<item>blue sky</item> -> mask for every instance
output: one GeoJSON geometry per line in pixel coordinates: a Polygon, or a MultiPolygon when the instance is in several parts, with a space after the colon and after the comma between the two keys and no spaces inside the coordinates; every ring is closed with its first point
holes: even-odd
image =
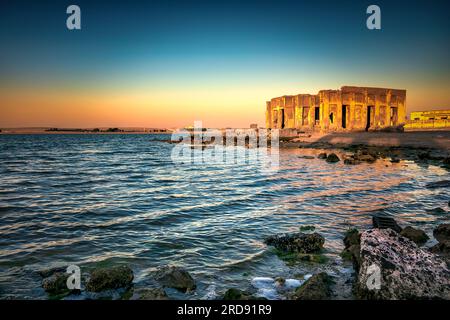
{"type": "MultiPolygon", "coordinates": [[[[130,92],[154,93],[159,103],[172,91],[181,95],[187,90],[199,93],[189,99],[202,99],[202,91],[214,91],[217,99],[224,95],[235,94],[237,103],[229,108],[261,110],[263,118],[264,101],[278,95],[301,93],[315,93],[318,89],[338,88],[342,85],[382,86],[408,89],[408,111],[420,108],[450,107],[450,99],[447,92],[450,87],[450,23],[448,18],[449,6],[445,1],[316,1],[56,1],[52,2],[4,1],[0,4],[0,39],[2,46],[0,53],[0,89],[17,93],[33,90],[66,92],[67,96],[93,94],[98,96],[121,92],[125,95],[130,92]],[[65,27],[66,7],[71,4],[79,4],[82,15],[82,30],[70,31],[65,27]],[[372,3],[381,7],[382,30],[367,30],[366,25],[366,9],[372,3]]],[[[20,108],[11,97],[4,108],[20,108]]],[[[186,101],[186,107],[191,108],[197,101],[186,101]]],[[[150,100],[147,108],[156,108],[150,100]]],[[[223,108],[213,103],[211,108],[223,108]]],[[[168,109],[176,102],[167,103],[168,109]]]]}

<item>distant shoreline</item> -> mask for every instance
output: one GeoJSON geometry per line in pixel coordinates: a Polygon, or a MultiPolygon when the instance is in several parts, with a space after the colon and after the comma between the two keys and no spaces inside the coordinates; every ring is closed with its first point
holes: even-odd
{"type": "Polygon", "coordinates": [[[67,128],[33,127],[27,128],[0,128],[0,134],[170,134],[174,131],[171,129],[158,129],[154,128],[150,129],[136,128],[137,129],[131,128],[67,128]]]}
{"type": "Polygon", "coordinates": [[[133,132],[129,131],[119,132],[93,132],[85,131],[87,132],[69,131],[50,132],[40,131],[7,131],[9,132],[1,131],[0,135],[24,135],[28,134],[51,135],[61,135],[65,134],[94,135],[109,135],[132,134],[146,134],[150,135],[159,134],[170,134],[173,132],[149,132],[139,131],[133,132]]]}

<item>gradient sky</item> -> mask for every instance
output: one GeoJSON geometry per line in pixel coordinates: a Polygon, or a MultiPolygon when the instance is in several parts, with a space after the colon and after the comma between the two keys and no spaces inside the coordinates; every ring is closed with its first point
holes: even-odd
{"type": "Polygon", "coordinates": [[[128,1],[15,1],[1,0],[0,6],[0,127],[50,126],[55,127],[174,127],[190,125],[195,120],[202,120],[206,127],[247,127],[251,123],[264,124],[265,100],[286,94],[315,93],[321,89],[336,89],[344,85],[378,86],[407,89],[407,111],[450,108],[450,7],[446,1],[254,1],[128,1]],[[70,31],[66,28],[66,7],[71,4],[79,4],[82,15],[82,30],[70,31]],[[374,3],[381,7],[382,29],[371,31],[366,28],[366,7],[374,3]]]}

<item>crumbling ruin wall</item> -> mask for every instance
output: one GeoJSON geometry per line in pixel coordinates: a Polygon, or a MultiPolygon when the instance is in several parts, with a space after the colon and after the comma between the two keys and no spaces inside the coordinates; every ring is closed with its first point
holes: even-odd
{"type": "Polygon", "coordinates": [[[405,123],[406,119],[406,90],[348,86],[344,86],[339,90],[321,90],[317,95],[301,94],[294,96],[285,96],[273,99],[266,103],[266,127],[270,128],[285,129],[289,128],[294,129],[330,131],[347,131],[378,130],[391,127],[396,127],[405,123]]]}

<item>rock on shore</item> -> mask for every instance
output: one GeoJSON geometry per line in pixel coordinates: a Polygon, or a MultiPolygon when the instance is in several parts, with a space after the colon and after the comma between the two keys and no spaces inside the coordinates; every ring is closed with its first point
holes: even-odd
{"type": "Polygon", "coordinates": [[[390,229],[373,229],[362,232],[361,237],[361,264],[355,290],[357,298],[384,299],[450,299],[450,272],[445,262],[437,256],[420,248],[413,242],[390,229]],[[379,287],[373,281],[377,275],[379,269],[379,287]]]}
{"type": "Polygon", "coordinates": [[[331,287],[333,283],[332,279],[326,272],[322,272],[314,275],[310,278],[301,286],[295,291],[294,296],[295,300],[321,300],[330,299],[332,292],[331,287]]]}
{"type": "Polygon", "coordinates": [[[437,241],[441,242],[443,241],[450,240],[450,224],[440,224],[433,232],[433,234],[437,241]]]}
{"type": "Polygon", "coordinates": [[[400,235],[405,237],[416,243],[419,246],[425,243],[429,238],[426,233],[422,230],[414,228],[410,226],[406,226],[400,233],[400,235]]]}
{"type": "Polygon", "coordinates": [[[345,247],[341,255],[344,259],[348,259],[352,261],[354,269],[357,271],[359,270],[359,266],[361,262],[360,253],[360,234],[358,230],[353,228],[347,231],[343,240],[345,247]]]}
{"type": "Polygon", "coordinates": [[[265,239],[265,243],[268,245],[274,246],[276,249],[287,252],[294,252],[306,254],[307,253],[312,253],[320,251],[323,247],[325,241],[324,237],[317,233],[305,234],[307,233],[298,233],[278,235],[271,236],[265,239]]]}
{"type": "Polygon", "coordinates": [[[430,251],[439,255],[446,260],[449,266],[450,266],[450,224],[440,224],[433,232],[433,234],[438,243],[431,248],[430,251]]]}

